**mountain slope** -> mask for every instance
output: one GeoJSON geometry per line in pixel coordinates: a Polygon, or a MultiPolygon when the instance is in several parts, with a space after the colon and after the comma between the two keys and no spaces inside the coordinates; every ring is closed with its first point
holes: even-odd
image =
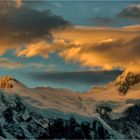
{"type": "Polygon", "coordinates": [[[140,103],[138,104],[136,104],[126,109],[119,118],[115,119],[112,119],[110,115],[109,114],[112,110],[109,108],[103,107],[99,107],[97,110],[97,111],[100,115],[101,118],[115,130],[120,133],[125,135],[125,138],[130,139],[140,139],[140,103]]]}
{"type": "Polygon", "coordinates": [[[47,114],[45,115],[41,113],[45,111],[38,110],[37,108],[34,108],[23,100],[22,98],[16,95],[7,95],[7,94],[0,91],[0,137],[9,139],[13,138],[22,139],[71,139],[106,139],[119,138],[119,135],[112,130],[111,131],[97,119],[93,118],[89,122],[89,120],[85,118],[85,120],[80,122],[75,119],[74,117],[70,117],[66,119],[61,117],[61,118],[56,116],[50,117],[49,118],[47,114]]]}
{"type": "MultiPolygon", "coordinates": [[[[122,82],[118,84],[114,82],[107,85],[100,87],[95,87],[84,93],[77,93],[64,89],[56,89],[48,87],[29,88],[22,84],[18,81],[14,79],[11,79],[7,81],[10,84],[12,84],[12,88],[2,88],[2,97],[3,96],[11,99],[7,101],[12,105],[11,98],[14,98],[18,95],[18,99],[20,96],[20,101],[27,101],[23,103],[26,111],[24,111],[31,115],[25,115],[24,117],[27,118],[30,116],[33,118],[39,114],[46,120],[53,117],[53,121],[54,127],[50,129],[54,129],[57,121],[57,119],[61,122],[61,126],[59,126],[59,130],[49,130],[51,137],[57,138],[61,135],[61,138],[67,138],[73,136],[70,138],[85,138],[85,135],[87,136],[86,138],[97,138],[101,137],[108,138],[140,138],[139,133],[140,130],[139,125],[140,119],[139,115],[140,109],[140,88],[139,83],[136,83],[131,86],[125,95],[122,96],[118,90],[121,84],[125,81],[129,83],[133,80],[125,80],[128,75],[124,77],[123,76],[123,80],[117,80],[122,82]],[[76,121],[74,127],[67,128],[67,122],[71,121],[70,116],[73,116],[76,121]],[[60,134],[65,130],[67,130],[66,135],[67,133],[70,135],[66,136],[60,134]],[[59,136],[56,136],[52,131],[59,131],[59,136]],[[85,131],[88,130],[88,134],[83,135],[83,131],[85,131]],[[32,111],[34,108],[35,115],[32,116],[32,111]],[[98,124],[96,129],[92,124],[98,124]],[[99,126],[103,126],[100,129],[99,126]],[[82,128],[84,124],[84,128],[82,128]],[[77,135],[78,137],[74,136],[77,135]]],[[[30,125],[30,122],[26,122],[24,119],[23,124],[21,121],[21,127],[28,125],[30,125]]],[[[29,135],[33,137],[34,133],[33,135],[26,127],[25,131],[27,131],[29,135]]],[[[21,114],[20,119],[24,113],[18,113],[18,115],[21,114]]],[[[45,134],[45,138],[51,138],[47,136],[45,134]]],[[[45,129],[45,133],[48,133],[48,131],[46,132],[47,127],[45,129]]],[[[15,112],[14,108],[10,109],[15,112]]],[[[17,102],[15,98],[14,100],[13,102],[17,102]]],[[[37,137],[41,137],[39,133],[37,137]]],[[[8,126],[8,122],[6,127],[12,127],[8,126]]],[[[5,105],[7,109],[7,104],[5,104],[5,105]]],[[[48,125],[46,122],[45,126],[48,125]]],[[[43,131],[44,133],[44,126],[43,131]]]]}

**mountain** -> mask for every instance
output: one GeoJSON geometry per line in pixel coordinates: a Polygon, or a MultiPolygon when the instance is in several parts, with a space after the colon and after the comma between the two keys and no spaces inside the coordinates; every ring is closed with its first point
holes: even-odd
{"type": "Polygon", "coordinates": [[[42,87],[30,88],[24,85],[17,80],[11,77],[2,77],[0,81],[1,90],[0,93],[0,102],[1,106],[0,113],[0,134],[2,138],[31,138],[40,139],[44,138],[53,139],[114,139],[125,139],[123,138],[132,139],[140,139],[140,129],[139,125],[140,121],[140,86],[138,80],[139,74],[129,73],[124,76],[121,75],[116,81],[104,86],[95,87],[84,93],[73,92],[69,90],[65,89],[56,89],[49,87],[42,87]],[[121,95],[119,90],[118,90],[121,85],[126,82],[130,85],[125,96],[121,95]]]}
{"type": "Polygon", "coordinates": [[[11,81],[15,81],[17,80],[9,76],[2,76],[4,77],[0,77],[0,88],[7,89],[5,88],[9,89],[13,88],[13,84],[9,82],[11,81]]]}
{"type": "Polygon", "coordinates": [[[113,120],[109,114],[112,110],[110,108],[104,107],[99,107],[97,110],[97,111],[100,115],[100,116],[111,128],[119,133],[126,135],[125,136],[125,138],[130,139],[140,139],[140,105],[139,103],[127,108],[123,113],[122,111],[122,115],[118,118],[114,119],[113,120]]]}
{"type": "Polygon", "coordinates": [[[124,93],[122,94],[126,94],[130,88],[139,83],[140,83],[140,74],[138,73],[126,72],[128,73],[124,72],[123,74],[119,76],[116,80],[116,85],[119,85],[119,89],[118,87],[119,92],[124,93]]]}
{"type": "Polygon", "coordinates": [[[101,139],[110,139],[119,137],[115,134],[115,133],[111,131],[105,126],[97,119],[93,118],[89,122],[88,117],[87,119],[86,117],[84,121],[78,121],[73,117],[64,118],[55,116],[51,117],[50,118],[48,114],[44,114],[42,113],[46,110],[41,110],[33,107],[27,103],[20,97],[16,95],[7,95],[7,93],[2,93],[4,92],[0,91],[0,137],[2,138],[11,139],[15,138],[20,139],[96,139],[94,138],[101,139]]]}

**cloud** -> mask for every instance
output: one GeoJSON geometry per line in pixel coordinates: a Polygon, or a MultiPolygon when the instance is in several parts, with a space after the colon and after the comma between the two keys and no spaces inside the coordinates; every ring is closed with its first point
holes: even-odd
{"type": "Polygon", "coordinates": [[[140,26],[131,26],[122,28],[100,27],[81,27],[81,26],[62,31],[57,31],[53,33],[54,38],[56,38],[53,42],[49,43],[43,42],[39,42],[35,44],[32,44],[22,49],[17,51],[17,55],[20,56],[32,57],[33,56],[39,55],[45,58],[49,58],[49,54],[52,53],[56,53],[60,56],[63,57],[66,62],[71,62],[78,63],[82,66],[87,66],[92,68],[96,67],[100,67],[100,68],[105,70],[120,69],[127,69],[140,70],[140,54],[139,56],[140,48],[139,46],[140,42],[139,40],[140,36],[140,26]]]}
{"type": "Polygon", "coordinates": [[[49,58],[49,54],[54,53],[58,53],[68,48],[71,48],[72,46],[76,46],[77,44],[73,42],[66,41],[62,39],[55,39],[51,42],[53,43],[49,43],[45,41],[41,41],[29,44],[28,46],[21,48],[16,50],[16,53],[18,57],[22,56],[29,57],[37,56],[41,56],[45,58],[49,58]]]}
{"type": "Polygon", "coordinates": [[[5,58],[0,58],[0,68],[13,69],[20,68],[24,67],[22,66],[24,65],[19,62],[15,62],[10,60],[11,59],[5,58]]]}
{"type": "Polygon", "coordinates": [[[120,12],[118,15],[118,17],[126,18],[131,19],[138,21],[140,21],[140,5],[129,5],[129,6],[125,8],[121,11],[120,12]]]}
{"type": "Polygon", "coordinates": [[[30,57],[37,56],[37,55],[41,56],[45,58],[48,58],[50,53],[51,53],[63,50],[66,44],[64,40],[56,40],[58,39],[54,40],[50,45],[49,43],[45,41],[41,41],[29,44],[29,45],[23,48],[17,50],[16,52],[17,56],[23,56],[30,57]]]}
{"type": "Polygon", "coordinates": [[[95,18],[90,18],[89,21],[97,24],[98,25],[102,26],[111,25],[117,23],[118,21],[112,18],[106,17],[93,17],[95,18]]]}
{"type": "Polygon", "coordinates": [[[82,71],[66,72],[53,72],[55,71],[47,72],[32,72],[28,74],[27,74],[29,79],[30,77],[33,80],[45,81],[58,83],[60,84],[61,82],[61,84],[66,83],[76,83],[91,84],[89,85],[94,84],[103,84],[114,80],[117,76],[121,74],[122,72],[118,70],[115,71],[82,71]]]}
{"type": "Polygon", "coordinates": [[[99,67],[106,70],[116,69],[116,68],[139,71],[140,69],[140,54],[139,56],[140,48],[139,46],[140,42],[139,40],[140,36],[140,26],[128,26],[130,27],[118,28],[114,28],[108,27],[104,28],[100,27],[76,27],[70,30],[55,33],[54,37],[58,37],[66,41],[72,42],[73,45],[69,46],[63,47],[64,49],[57,54],[65,59],[65,61],[70,61],[74,62],[79,63],[83,66],[94,67],[99,67]]]}
{"type": "Polygon", "coordinates": [[[7,50],[12,50],[22,47],[20,46],[25,46],[31,43],[36,42],[41,40],[45,40],[47,42],[52,40],[53,38],[51,33],[53,31],[51,30],[62,29],[70,26],[70,23],[62,18],[62,17],[55,15],[52,14],[49,10],[43,11],[39,11],[23,5],[21,0],[14,1],[10,1],[8,0],[6,1],[0,2],[0,50],[0,55],[4,54],[7,50]]]}
{"type": "MultiPolygon", "coordinates": [[[[47,59],[51,53],[55,53],[62,57],[67,62],[71,62],[78,63],[82,66],[95,67],[99,67],[105,70],[110,70],[118,68],[123,69],[140,70],[140,54],[139,56],[140,48],[139,46],[140,42],[139,40],[140,36],[140,25],[120,28],[104,27],[86,27],[78,26],[71,28],[64,28],[66,27],[70,27],[70,23],[61,17],[54,15],[49,11],[40,11],[24,6],[25,5],[20,3],[21,5],[18,7],[13,5],[9,7],[9,3],[3,4],[3,6],[1,2],[0,6],[2,10],[0,10],[0,56],[9,50],[15,50],[15,54],[19,57],[24,56],[26,57],[41,56],[47,59]]],[[[108,21],[108,19],[99,19],[102,20],[108,21]]]]}
{"type": "Polygon", "coordinates": [[[16,0],[16,7],[19,8],[23,5],[22,0],[16,0]]]}
{"type": "Polygon", "coordinates": [[[21,0],[1,0],[0,3],[0,13],[4,13],[3,14],[8,12],[10,10],[8,9],[21,8],[19,7],[23,6],[23,1],[21,0]]]}
{"type": "Polygon", "coordinates": [[[20,62],[9,60],[11,59],[3,57],[1,58],[0,59],[0,68],[12,69],[10,70],[15,69],[17,69],[30,67],[39,68],[45,68],[46,66],[46,65],[39,63],[28,63],[24,64],[20,62]]]}

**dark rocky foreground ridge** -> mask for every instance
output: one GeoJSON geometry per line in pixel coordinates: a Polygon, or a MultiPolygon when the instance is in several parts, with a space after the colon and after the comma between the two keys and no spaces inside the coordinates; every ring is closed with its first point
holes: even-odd
{"type": "Polygon", "coordinates": [[[119,133],[124,135],[126,137],[124,138],[131,139],[140,139],[140,104],[136,104],[128,108],[122,113],[121,117],[114,119],[111,118],[109,114],[112,110],[110,108],[101,106],[97,108],[97,112],[101,115],[100,116],[111,128],[119,133]]]}
{"type": "Polygon", "coordinates": [[[115,138],[115,135],[107,130],[100,121],[96,120],[94,120],[90,122],[86,121],[79,122],[73,117],[68,118],[70,119],[58,118],[48,118],[48,117],[41,114],[34,108],[22,100],[19,96],[15,95],[7,95],[7,94],[0,91],[0,136],[3,140],[4,138],[8,139],[10,138],[23,139],[110,139],[115,138]]]}

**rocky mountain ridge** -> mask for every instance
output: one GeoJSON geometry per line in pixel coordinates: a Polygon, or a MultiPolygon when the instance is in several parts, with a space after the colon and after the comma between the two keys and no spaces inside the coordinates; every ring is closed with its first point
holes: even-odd
{"type": "Polygon", "coordinates": [[[115,82],[115,85],[119,86],[118,91],[123,94],[125,95],[128,91],[130,88],[139,83],[140,83],[140,73],[136,73],[128,72],[126,73],[125,71],[122,75],[118,76],[115,82]]]}
{"type": "Polygon", "coordinates": [[[9,89],[13,88],[14,85],[11,83],[9,82],[12,81],[12,80],[17,82],[17,80],[9,76],[3,76],[1,77],[0,78],[0,88],[5,88],[9,89]]]}
{"type": "MultiPolygon", "coordinates": [[[[118,86],[118,90],[121,94],[125,95],[129,90],[130,88],[139,83],[140,83],[140,73],[127,72],[123,72],[122,74],[117,77],[114,83],[115,83],[115,86],[118,86]]],[[[3,76],[1,77],[0,78],[0,88],[5,89],[10,89],[14,87],[13,83],[11,81],[19,82],[17,80],[9,76],[3,76]]]]}
{"type": "Polygon", "coordinates": [[[102,119],[108,124],[109,124],[109,126],[118,132],[125,135],[125,138],[130,139],[140,139],[140,116],[139,118],[140,114],[140,103],[136,104],[128,108],[122,113],[121,117],[120,117],[116,119],[112,119],[110,116],[110,112],[112,111],[114,110],[112,110],[108,107],[101,106],[97,108],[97,111],[102,119]]]}

